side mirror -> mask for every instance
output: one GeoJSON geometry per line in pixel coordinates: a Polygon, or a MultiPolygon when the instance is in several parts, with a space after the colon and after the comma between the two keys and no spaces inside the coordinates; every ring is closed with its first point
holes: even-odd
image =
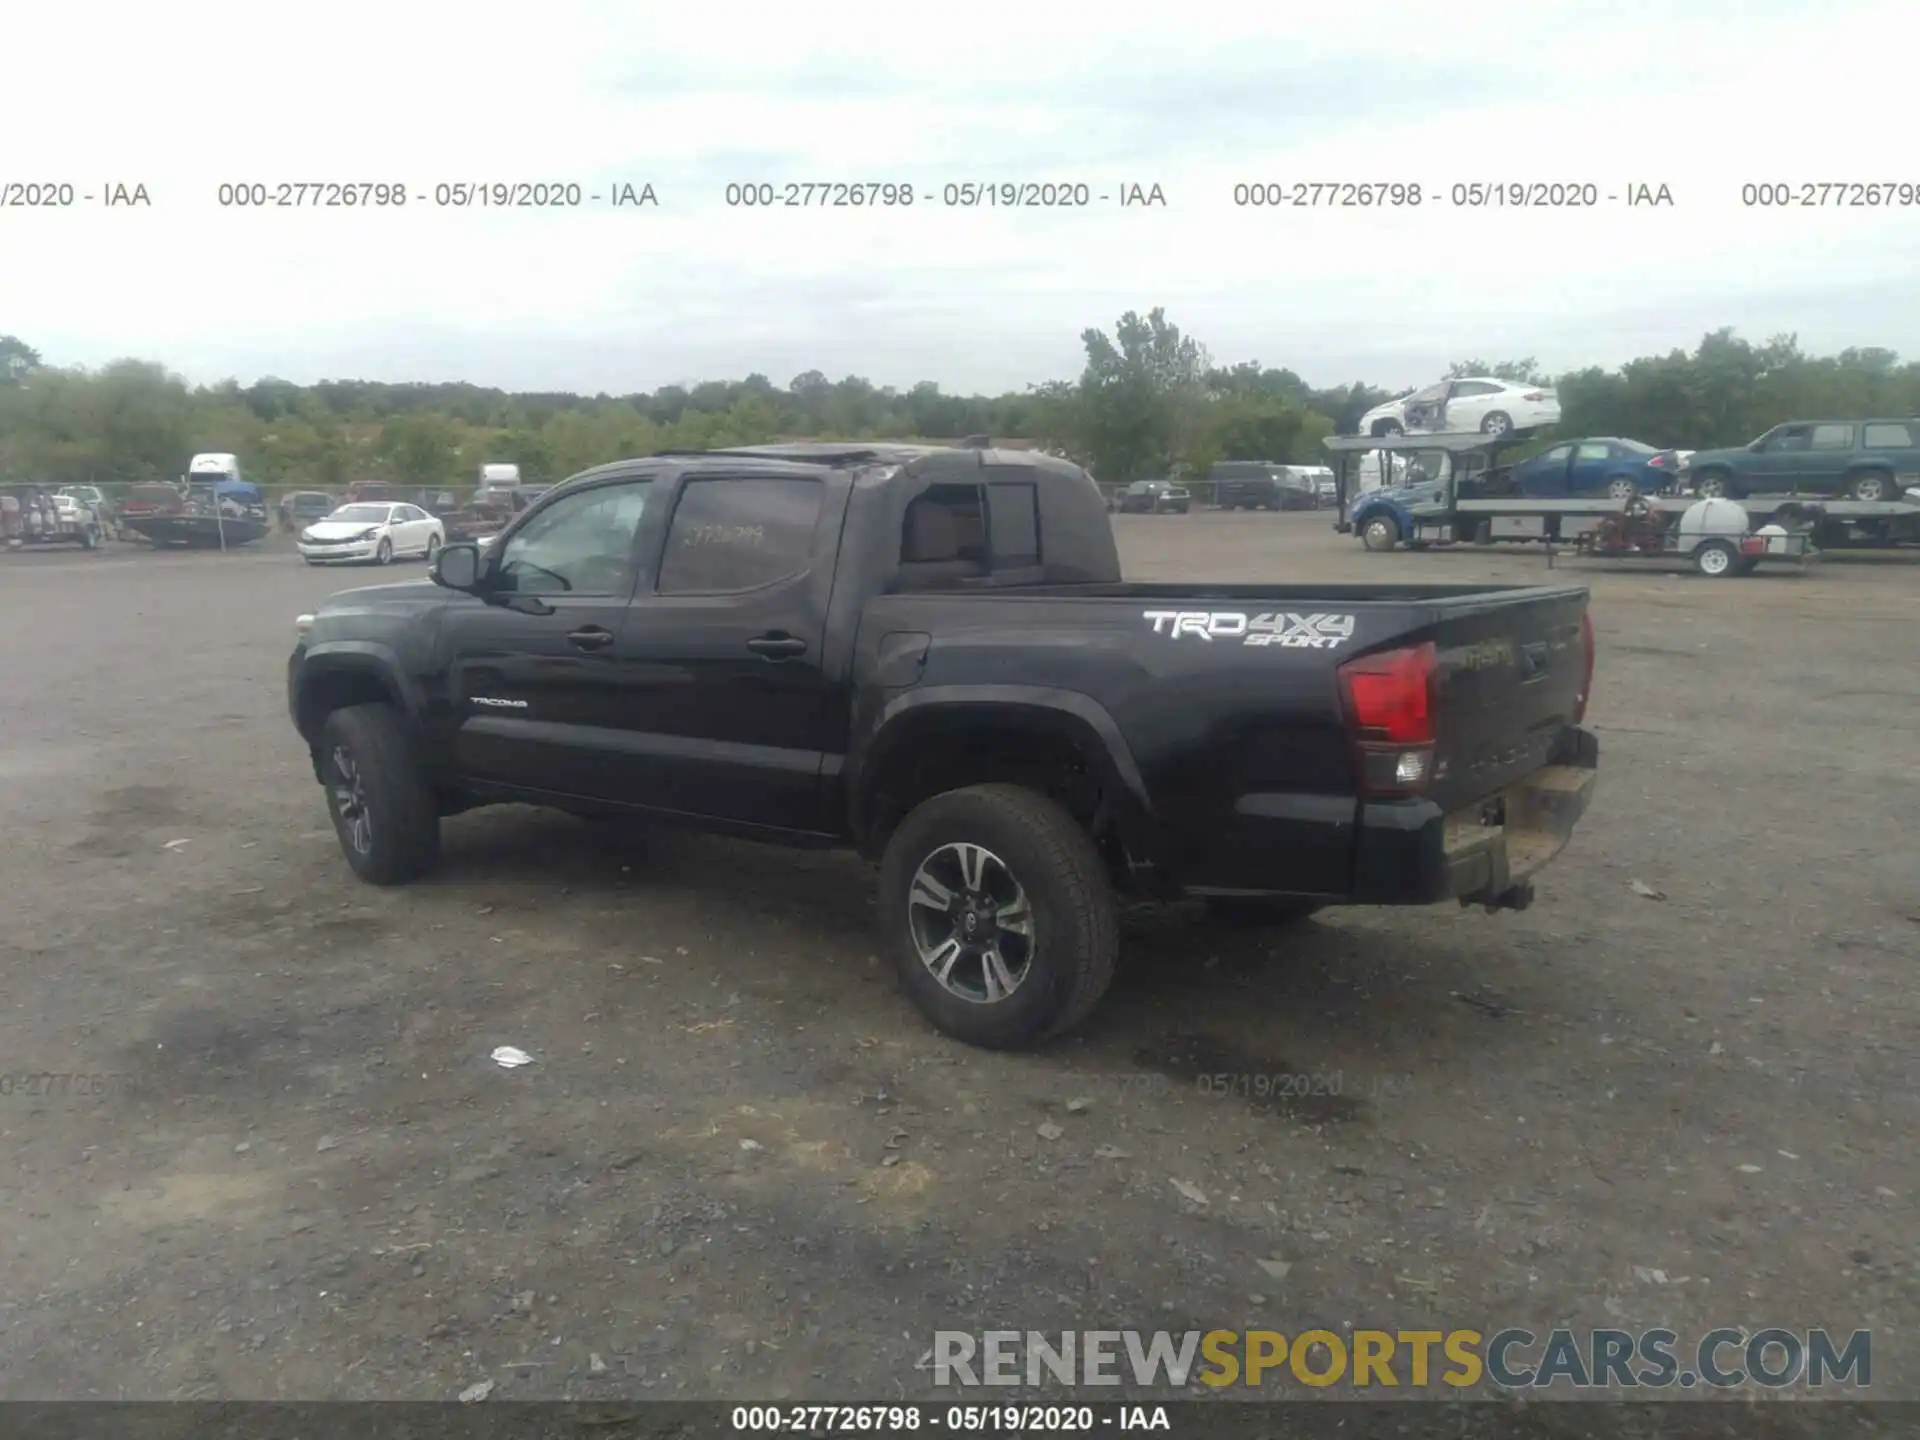
{"type": "Polygon", "coordinates": [[[436,554],[430,570],[430,577],[437,584],[453,590],[472,593],[478,584],[483,567],[479,547],[470,543],[456,543],[443,546],[436,554]]]}

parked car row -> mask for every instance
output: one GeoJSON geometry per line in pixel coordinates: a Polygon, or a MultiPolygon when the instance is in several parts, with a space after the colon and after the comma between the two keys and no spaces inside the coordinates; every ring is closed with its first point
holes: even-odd
{"type": "Polygon", "coordinates": [[[1191,501],[1190,491],[1167,480],[1142,480],[1122,487],[1108,497],[1108,511],[1120,513],[1188,513],[1191,501]]]}
{"type": "MultiPolygon", "coordinates": [[[[1213,466],[1207,477],[1215,507],[1229,510],[1248,509],[1282,511],[1314,510],[1336,502],[1337,482],[1329,467],[1285,465],[1262,461],[1225,461],[1213,466]]],[[[1148,479],[1120,487],[1108,494],[1107,507],[1111,513],[1189,513],[1193,500],[1192,490],[1169,479],[1148,479]]]]}

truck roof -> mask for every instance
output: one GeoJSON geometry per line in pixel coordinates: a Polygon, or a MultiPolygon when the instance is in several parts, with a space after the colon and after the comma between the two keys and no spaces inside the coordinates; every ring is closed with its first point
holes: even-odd
{"type": "Polygon", "coordinates": [[[1072,462],[1036,451],[934,445],[887,441],[861,442],[800,442],[707,449],[671,449],[591,468],[568,479],[580,480],[656,460],[676,460],[683,463],[718,462],[741,458],[788,463],[797,467],[842,469],[871,465],[919,466],[931,462],[970,467],[1005,465],[1029,468],[1069,479],[1087,477],[1087,471],[1072,462]]]}

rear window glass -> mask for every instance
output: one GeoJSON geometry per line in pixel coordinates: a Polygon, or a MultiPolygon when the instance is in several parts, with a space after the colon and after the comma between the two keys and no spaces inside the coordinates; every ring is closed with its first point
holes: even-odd
{"type": "Polygon", "coordinates": [[[1037,493],[1036,485],[1022,483],[994,483],[989,486],[989,534],[993,565],[997,568],[1019,568],[1038,564],[1040,560],[1040,544],[1037,493]]]}

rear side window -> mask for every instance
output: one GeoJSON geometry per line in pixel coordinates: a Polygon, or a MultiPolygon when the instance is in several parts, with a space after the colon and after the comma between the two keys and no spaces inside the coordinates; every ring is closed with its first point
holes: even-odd
{"type": "Polygon", "coordinates": [[[1897,424],[1869,424],[1864,427],[1864,447],[1874,449],[1899,449],[1914,448],[1914,442],[1909,427],[1897,424]]]}
{"type": "Polygon", "coordinates": [[[1854,426],[1845,424],[1818,425],[1812,430],[1811,448],[1826,450],[1849,449],[1853,445],[1854,426]]]}
{"type": "Polygon", "coordinates": [[[994,483],[989,485],[989,534],[992,567],[998,569],[1031,567],[1040,563],[1040,544],[1037,487],[1026,483],[994,483]]]}
{"type": "Polygon", "coordinates": [[[1576,457],[1580,461],[1597,460],[1605,460],[1612,457],[1612,449],[1606,442],[1591,442],[1578,446],[1576,457]]]}
{"type": "Polygon", "coordinates": [[[1570,445],[1561,445],[1548,450],[1538,458],[1541,462],[1551,464],[1563,464],[1567,462],[1574,448],[1570,445]]]}
{"type": "Polygon", "coordinates": [[[685,486],[674,514],[659,572],[658,591],[663,594],[735,593],[762,588],[803,573],[811,559],[814,532],[824,497],[820,481],[808,478],[787,479],[694,479],[685,486]]]}

